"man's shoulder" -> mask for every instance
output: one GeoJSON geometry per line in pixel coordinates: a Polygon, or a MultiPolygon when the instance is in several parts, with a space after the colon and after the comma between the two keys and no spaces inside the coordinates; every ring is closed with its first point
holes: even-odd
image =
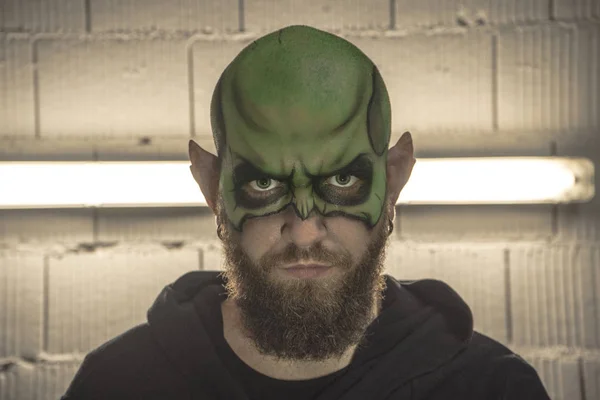
{"type": "Polygon", "coordinates": [[[151,333],[147,322],[139,325],[135,326],[102,344],[88,353],[82,365],[89,370],[100,369],[108,367],[112,368],[116,365],[123,366],[134,364],[142,361],[157,350],[156,345],[151,336],[151,333]]]}
{"type": "Polygon", "coordinates": [[[549,399],[548,395],[535,368],[522,357],[498,341],[475,330],[466,352],[467,358],[471,358],[470,367],[478,377],[477,381],[485,382],[485,392],[492,394],[502,394],[511,399],[549,399]]]}
{"type": "Polygon", "coordinates": [[[148,386],[153,386],[157,389],[166,384],[162,382],[174,379],[172,367],[167,359],[154,340],[148,324],[144,323],[134,327],[104,343],[87,354],[78,370],[62,400],[67,400],[85,398],[109,398],[112,393],[122,395],[126,394],[139,395],[138,391],[142,384],[148,386]]]}
{"type": "Polygon", "coordinates": [[[531,372],[537,374],[534,368],[523,358],[505,345],[494,339],[475,330],[465,353],[471,356],[474,362],[485,369],[500,370],[518,368],[523,372],[531,372]]]}
{"type": "Polygon", "coordinates": [[[477,331],[473,331],[473,334],[469,343],[469,348],[476,351],[480,353],[485,353],[489,355],[498,355],[515,354],[507,346],[496,340],[482,333],[477,331]]]}

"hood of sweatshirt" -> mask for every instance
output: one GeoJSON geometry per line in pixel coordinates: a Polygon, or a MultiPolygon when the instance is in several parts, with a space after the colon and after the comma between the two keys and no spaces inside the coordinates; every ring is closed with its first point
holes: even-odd
{"type": "MultiPolygon", "coordinates": [[[[335,399],[386,399],[391,393],[410,392],[413,386],[434,385],[444,378],[444,373],[435,373],[466,349],[473,335],[473,318],[470,308],[453,289],[443,282],[432,279],[412,281],[402,281],[386,275],[385,299],[379,316],[371,323],[366,332],[367,345],[356,352],[349,368],[336,382],[319,395],[316,400],[335,399]]],[[[243,389],[230,373],[217,353],[205,323],[197,313],[198,298],[213,292],[216,298],[223,292],[224,278],[218,271],[191,271],[163,289],[147,313],[148,323],[153,336],[177,370],[189,382],[193,398],[221,398],[235,400],[249,399],[243,389]]]]}

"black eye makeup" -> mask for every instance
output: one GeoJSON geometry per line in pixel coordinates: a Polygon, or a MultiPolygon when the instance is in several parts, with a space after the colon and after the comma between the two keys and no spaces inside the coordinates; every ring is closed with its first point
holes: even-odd
{"type": "Polygon", "coordinates": [[[361,154],[354,159],[351,163],[326,177],[314,177],[318,180],[314,186],[315,193],[321,198],[329,203],[343,206],[355,206],[364,203],[368,198],[371,190],[373,170],[373,164],[366,154],[361,154]]]}
{"type": "MultiPolygon", "coordinates": [[[[329,203],[345,206],[360,205],[368,199],[371,189],[373,169],[373,163],[366,154],[360,154],[351,162],[347,166],[326,175],[314,175],[307,173],[307,176],[311,179],[314,193],[329,203]]],[[[233,177],[235,196],[237,204],[244,208],[253,209],[263,208],[275,202],[282,196],[288,193],[291,186],[291,182],[294,172],[287,176],[275,176],[265,173],[245,160],[234,168],[233,177]]]]}
{"type": "Polygon", "coordinates": [[[288,186],[285,182],[289,180],[289,176],[272,176],[263,172],[252,165],[252,164],[245,160],[235,167],[233,174],[234,193],[237,204],[243,208],[252,209],[258,209],[263,208],[275,202],[288,191],[288,186]]]}
{"type": "Polygon", "coordinates": [[[246,184],[253,181],[257,180],[272,179],[282,182],[287,180],[291,177],[286,175],[279,176],[267,174],[257,168],[248,161],[244,160],[243,162],[234,167],[233,174],[233,183],[236,188],[240,188],[246,184]]]}

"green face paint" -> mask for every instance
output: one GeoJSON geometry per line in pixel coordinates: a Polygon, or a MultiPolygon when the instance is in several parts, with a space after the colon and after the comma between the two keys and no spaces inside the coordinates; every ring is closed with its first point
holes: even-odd
{"type": "Polygon", "coordinates": [[[227,216],[236,229],[241,230],[246,219],[277,213],[292,204],[299,218],[306,219],[314,209],[325,216],[342,215],[362,221],[371,229],[377,222],[383,210],[386,192],[386,165],[391,123],[389,98],[383,81],[377,69],[367,56],[349,42],[337,36],[306,26],[291,26],[263,37],[246,47],[223,72],[214,91],[211,107],[211,119],[215,141],[221,165],[219,188],[222,194],[227,216]]]}

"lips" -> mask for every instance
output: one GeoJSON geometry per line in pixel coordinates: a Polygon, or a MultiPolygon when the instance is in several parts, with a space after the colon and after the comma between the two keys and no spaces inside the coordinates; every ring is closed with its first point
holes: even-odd
{"type": "Polygon", "coordinates": [[[287,267],[284,268],[287,269],[292,269],[311,268],[328,268],[330,267],[322,264],[294,264],[296,265],[291,265],[287,267]]]}
{"type": "Polygon", "coordinates": [[[283,271],[288,275],[293,276],[299,278],[313,278],[325,275],[332,269],[332,267],[319,264],[296,264],[283,268],[283,271]]]}

